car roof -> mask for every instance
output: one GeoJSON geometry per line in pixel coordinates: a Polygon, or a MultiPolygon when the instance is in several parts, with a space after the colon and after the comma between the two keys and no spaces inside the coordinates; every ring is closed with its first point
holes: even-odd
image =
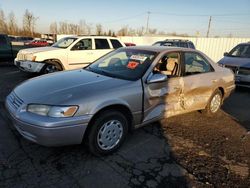
{"type": "Polygon", "coordinates": [[[188,48],[176,47],[160,46],[131,46],[129,47],[125,47],[127,48],[141,50],[152,51],[160,53],[163,52],[178,51],[198,51],[193,49],[188,48]]]}
{"type": "Polygon", "coordinates": [[[238,44],[239,45],[250,45],[250,42],[246,42],[238,44]]]}
{"type": "Polygon", "coordinates": [[[76,39],[85,38],[89,38],[87,37],[95,38],[99,38],[104,39],[102,38],[113,39],[119,39],[117,37],[105,36],[101,36],[97,35],[99,36],[95,35],[77,35],[73,36],[67,36],[70,38],[78,38],[76,39]]]}
{"type": "Polygon", "coordinates": [[[160,42],[193,42],[189,40],[179,39],[167,39],[165,40],[158,41],[155,43],[160,42]]]}

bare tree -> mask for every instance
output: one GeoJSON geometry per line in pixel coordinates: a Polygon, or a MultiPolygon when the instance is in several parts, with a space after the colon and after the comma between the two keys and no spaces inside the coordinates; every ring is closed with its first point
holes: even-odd
{"type": "Polygon", "coordinates": [[[79,23],[79,34],[85,35],[88,34],[88,26],[86,22],[84,21],[86,20],[80,20],[79,23]]]}
{"type": "Polygon", "coordinates": [[[26,35],[29,35],[34,36],[35,29],[35,25],[38,18],[39,17],[35,17],[31,11],[30,13],[28,9],[26,9],[26,10],[23,17],[23,30],[26,35]]]}
{"type": "Polygon", "coordinates": [[[18,29],[19,31],[15,15],[13,12],[10,12],[8,16],[8,33],[12,35],[17,35],[18,33],[18,29]]]}
{"type": "Polygon", "coordinates": [[[118,36],[127,36],[128,34],[128,26],[125,26],[121,28],[117,33],[118,36]]]}
{"type": "Polygon", "coordinates": [[[0,10],[0,33],[8,33],[8,31],[6,21],[5,15],[3,10],[0,10]]]}
{"type": "Polygon", "coordinates": [[[139,36],[142,36],[144,33],[145,28],[143,27],[142,27],[138,29],[137,30],[136,34],[139,36]]]}
{"type": "Polygon", "coordinates": [[[108,36],[112,36],[112,32],[109,28],[108,35],[108,36]]]}
{"type": "Polygon", "coordinates": [[[68,29],[68,23],[66,22],[60,22],[59,25],[59,34],[69,34],[68,29]]]}
{"type": "Polygon", "coordinates": [[[68,23],[68,30],[69,34],[79,34],[79,25],[70,23],[69,25],[68,23]]]}
{"type": "Polygon", "coordinates": [[[59,33],[58,32],[57,26],[57,22],[54,22],[50,24],[50,33],[55,34],[59,33]]]}
{"type": "Polygon", "coordinates": [[[157,33],[157,29],[149,29],[148,33],[151,34],[156,34],[157,33]]]}
{"type": "Polygon", "coordinates": [[[103,33],[102,29],[102,25],[101,24],[97,24],[96,27],[96,35],[102,35],[102,31],[103,33]]]}

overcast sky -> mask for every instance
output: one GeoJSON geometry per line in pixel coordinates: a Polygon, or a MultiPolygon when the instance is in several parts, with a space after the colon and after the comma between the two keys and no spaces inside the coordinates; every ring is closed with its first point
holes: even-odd
{"type": "Polygon", "coordinates": [[[146,27],[147,11],[151,12],[149,19],[149,28],[155,28],[159,31],[169,32],[186,33],[194,35],[198,30],[203,37],[206,33],[208,25],[209,16],[212,15],[211,30],[211,36],[222,35],[229,35],[247,37],[245,36],[250,36],[250,0],[171,0],[126,0],[122,1],[114,0],[99,1],[95,0],[86,1],[80,0],[1,0],[0,7],[7,15],[10,11],[14,12],[20,26],[22,23],[22,19],[25,9],[32,11],[34,15],[38,17],[36,29],[39,32],[49,32],[49,26],[51,22],[58,21],[56,22],[65,21],[76,23],[81,19],[94,25],[99,23],[102,24],[105,29],[109,29],[117,30],[123,26],[128,26],[133,28],[146,27]]]}

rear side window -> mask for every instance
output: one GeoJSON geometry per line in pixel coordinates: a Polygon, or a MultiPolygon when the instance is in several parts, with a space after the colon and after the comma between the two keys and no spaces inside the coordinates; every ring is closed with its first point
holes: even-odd
{"type": "Polygon", "coordinates": [[[180,47],[188,48],[188,44],[184,42],[180,42],[180,47]]]}
{"type": "Polygon", "coordinates": [[[190,75],[202,73],[211,72],[213,71],[213,69],[209,63],[205,58],[198,54],[196,53],[189,52],[185,53],[185,75],[190,75]]]}
{"type": "Polygon", "coordinates": [[[95,39],[95,43],[96,49],[110,49],[110,47],[107,39],[95,39]]]}
{"type": "Polygon", "coordinates": [[[116,49],[122,47],[122,45],[118,40],[112,39],[110,40],[114,49],[116,49]]]}
{"type": "Polygon", "coordinates": [[[195,49],[195,47],[193,43],[191,42],[189,42],[189,48],[195,49]]]}

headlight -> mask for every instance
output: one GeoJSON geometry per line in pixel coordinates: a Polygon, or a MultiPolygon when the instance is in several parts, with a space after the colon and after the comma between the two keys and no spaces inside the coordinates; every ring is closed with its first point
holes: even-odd
{"type": "Polygon", "coordinates": [[[32,54],[27,54],[26,56],[26,60],[31,61],[35,61],[36,60],[36,56],[35,56],[32,54]]]}
{"type": "Polygon", "coordinates": [[[220,63],[217,64],[221,67],[225,67],[225,65],[220,63]]]}
{"type": "Polygon", "coordinates": [[[55,106],[45,105],[35,104],[31,104],[27,106],[27,111],[32,113],[44,116],[55,117],[70,117],[74,116],[74,115],[77,111],[78,110],[78,106],[55,106]]]}

